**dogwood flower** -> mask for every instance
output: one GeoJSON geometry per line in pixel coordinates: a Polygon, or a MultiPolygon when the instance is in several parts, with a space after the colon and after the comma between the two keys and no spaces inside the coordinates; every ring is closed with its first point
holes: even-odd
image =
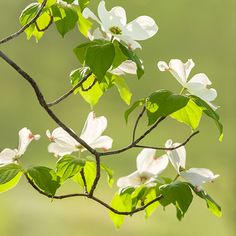
{"type": "Polygon", "coordinates": [[[137,170],[129,175],[124,177],[119,178],[117,182],[117,186],[122,189],[124,188],[131,187],[137,187],[143,184],[144,184],[150,187],[154,185],[155,185],[154,182],[158,175],[167,167],[168,163],[168,156],[164,155],[159,158],[155,157],[156,150],[146,148],[141,151],[137,157],[136,163],[137,165],[137,170]]]}
{"type": "Polygon", "coordinates": [[[33,135],[31,131],[27,128],[22,128],[19,132],[19,142],[18,149],[11,149],[7,148],[3,150],[0,154],[0,165],[5,165],[13,163],[17,163],[18,158],[22,156],[25,152],[28,146],[31,142],[33,140],[38,140],[40,139],[40,135],[33,135]]]}
{"type": "Polygon", "coordinates": [[[159,61],[157,65],[160,71],[169,71],[185,89],[187,89],[189,93],[197,96],[208,103],[213,109],[217,109],[217,106],[216,106],[211,103],[217,96],[217,92],[216,90],[212,88],[207,88],[212,84],[211,82],[208,78],[206,74],[202,73],[199,73],[195,75],[188,81],[187,81],[190,73],[192,69],[195,65],[192,59],[190,59],[185,63],[178,59],[174,59],[170,60],[169,65],[165,62],[163,61],[159,61]]]}
{"type": "MultiPolygon", "coordinates": [[[[80,138],[93,148],[102,148],[105,150],[111,149],[113,140],[107,136],[101,136],[107,126],[107,119],[103,116],[99,117],[95,117],[94,112],[90,112],[88,116],[80,136],[80,138]]],[[[60,127],[57,127],[52,133],[47,129],[46,134],[51,142],[48,147],[48,151],[58,157],[60,157],[73,152],[79,151],[83,151],[87,150],[83,146],[60,127]]]]}
{"type": "Polygon", "coordinates": [[[125,9],[119,6],[117,6],[108,11],[105,6],[105,1],[101,1],[98,6],[98,18],[89,8],[85,8],[82,15],[86,18],[90,18],[95,21],[100,25],[100,28],[95,30],[92,37],[96,39],[100,38],[110,40],[114,38],[120,41],[120,40],[127,44],[131,49],[141,48],[141,45],[137,41],[141,41],[150,38],[156,34],[158,30],[158,27],[155,22],[151,17],[147,16],[141,16],[127,24],[127,21],[125,9]]]}
{"type": "MultiPolygon", "coordinates": [[[[209,182],[213,182],[220,175],[215,175],[211,170],[204,168],[191,168],[187,170],[185,170],[186,155],[186,151],[183,145],[180,147],[172,151],[167,151],[167,154],[173,166],[181,177],[183,178],[192,185],[194,186],[197,191],[201,191],[202,189],[202,185],[205,183],[209,182]]],[[[167,148],[179,146],[179,143],[173,143],[172,140],[167,140],[166,144],[165,145],[167,148]]]]}

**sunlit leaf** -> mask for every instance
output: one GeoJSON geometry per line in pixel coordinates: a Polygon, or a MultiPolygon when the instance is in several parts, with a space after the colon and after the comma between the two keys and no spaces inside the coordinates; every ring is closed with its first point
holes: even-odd
{"type": "Polygon", "coordinates": [[[183,218],[189,207],[192,201],[193,197],[191,189],[188,185],[187,183],[179,182],[175,182],[170,184],[162,186],[160,190],[160,191],[163,196],[163,197],[160,201],[160,203],[164,206],[166,206],[170,204],[171,202],[174,206],[175,205],[177,212],[177,217],[180,221],[183,218]]]}
{"type": "Polygon", "coordinates": [[[1,167],[0,168],[0,192],[4,192],[7,191],[16,186],[20,179],[22,175],[22,170],[20,166],[15,164],[11,164],[1,167]]]}
{"type": "Polygon", "coordinates": [[[201,108],[202,108],[203,111],[206,115],[214,120],[218,129],[220,133],[219,140],[222,141],[223,137],[223,125],[221,124],[219,115],[208,105],[205,101],[200,98],[196,96],[191,95],[190,98],[201,108]]]}
{"type": "Polygon", "coordinates": [[[29,177],[37,186],[39,188],[46,193],[51,195],[54,196],[56,192],[56,191],[60,186],[60,179],[52,169],[46,167],[40,166],[36,167],[33,167],[27,170],[27,174],[29,177]]]}
{"type": "Polygon", "coordinates": [[[149,121],[149,125],[154,124],[157,120],[159,118],[163,116],[167,116],[179,110],[185,106],[186,106],[189,100],[189,98],[181,95],[174,94],[170,91],[162,89],[153,93],[148,97],[146,105],[147,110],[147,114],[149,121]]]}
{"type": "Polygon", "coordinates": [[[57,162],[57,175],[60,176],[61,180],[61,182],[63,182],[72,177],[80,172],[85,164],[85,160],[80,158],[75,157],[71,155],[66,155],[57,162]]]}
{"type": "Polygon", "coordinates": [[[113,77],[114,83],[118,90],[121,98],[124,100],[127,105],[129,105],[131,100],[132,94],[128,87],[128,85],[126,83],[124,78],[119,76],[114,75],[113,77]]]}
{"type": "Polygon", "coordinates": [[[131,107],[125,111],[125,114],[124,114],[126,122],[128,122],[129,115],[137,108],[140,106],[143,106],[145,103],[145,99],[141,99],[133,103],[131,107]]]}
{"type": "Polygon", "coordinates": [[[107,180],[110,187],[112,187],[112,186],[114,182],[113,174],[113,170],[112,170],[104,165],[102,164],[101,163],[101,168],[106,172],[107,176],[107,180]]]}
{"type": "Polygon", "coordinates": [[[193,129],[196,129],[199,125],[202,115],[202,109],[198,106],[191,100],[189,100],[186,106],[179,110],[171,114],[170,116],[175,119],[188,125],[193,129]]]}

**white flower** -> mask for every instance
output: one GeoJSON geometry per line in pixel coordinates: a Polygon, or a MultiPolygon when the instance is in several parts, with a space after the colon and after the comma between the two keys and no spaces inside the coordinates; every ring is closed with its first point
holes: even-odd
{"type": "MultiPolygon", "coordinates": [[[[191,168],[187,170],[185,170],[186,155],[186,151],[184,146],[182,146],[172,151],[167,151],[167,156],[168,154],[171,163],[181,177],[194,186],[197,191],[200,191],[202,188],[202,184],[214,181],[220,175],[214,175],[212,171],[208,169],[204,168],[191,168]]],[[[167,140],[166,145],[165,145],[167,148],[179,146],[179,143],[175,143],[173,144],[172,140],[167,140]]]]}
{"type": "Polygon", "coordinates": [[[18,149],[11,149],[7,148],[3,150],[0,154],[0,165],[5,165],[13,163],[17,163],[17,159],[22,156],[25,152],[28,146],[32,140],[39,140],[40,136],[41,135],[33,135],[31,131],[27,128],[22,128],[19,132],[19,142],[18,149]]]}
{"type": "Polygon", "coordinates": [[[125,60],[127,61],[122,62],[118,67],[111,70],[110,73],[114,74],[115,75],[121,76],[127,74],[136,75],[137,67],[136,63],[134,63],[134,62],[130,60],[125,60]]]}
{"type": "Polygon", "coordinates": [[[195,65],[192,59],[190,59],[185,63],[178,59],[171,59],[168,66],[167,63],[163,61],[159,61],[157,65],[160,71],[169,71],[177,80],[183,87],[187,89],[189,93],[197,96],[208,103],[213,109],[217,109],[217,106],[216,106],[211,103],[217,96],[217,92],[216,90],[212,88],[207,88],[212,84],[211,82],[208,78],[206,74],[202,73],[197,74],[192,77],[189,81],[187,81],[190,73],[192,69],[195,65]]]}
{"type": "Polygon", "coordinates": [[[122,189],[128,187],[137,187],[143,184],[147,185],[148,186],[153,186],[155,180],[158,175],[167,167],[168,163],[168,156],[166,155],[160,156],[162,157],[156,158],[155,155],[156,151],[155,150],[146,148],[141,151],[137,157],[136,163],[137,165],[137,171],[136,171],[129,175],[124,177],[119,178],[117,182],[117,186],[122,189]]]}
{"type": "Polygon", "coordinates": [[[145,40],[155,35],[158,31],[158,27],[155,22],[151,17],[145,16],[141,16],[137,18],[131,22],[127,24],[126,13],[124,8],[118,6],[113,8],[108,12],[105,6],[105,1],[100,1],[98,8],[98,18],[89,8],[85,8],[82,15],[86,18],[90,18],[97,22],[100,26],[100,29],[95,30],[92,37],[96,39],[101,38],[111,40],[113,37],[119,41],[123,41],[132,49],[141,48],[141,45],[137,41],[145,40]]]}
{"type": "MultiPolygon", "coordinates": [[[[111,149],[113,140],[107,136],[101,136],[107,126],[107,119],[103,116],[99,117],[95,117],[94,112],[90,112],[88,116],[80,136],[80,138],[93,148],[102,148],[105,150],[111,149]]],[[[48,147],[48,151],[56,156],[63,156],[67,154],[71,154],[73,152],[80,151],[78,150],[84,151],[86,150],[83,146],[60,127],[57,127],[51,134],[48,129],[46,133],[52,143],[48,147]]]]}

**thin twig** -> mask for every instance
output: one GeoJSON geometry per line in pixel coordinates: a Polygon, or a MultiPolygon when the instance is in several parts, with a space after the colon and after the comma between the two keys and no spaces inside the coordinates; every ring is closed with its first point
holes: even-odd
{"type": "Polygon", "coordinates": [[[87,183],[85,176],[84,170],[83,168],[80,172],[83,182],[84,186],[84,190],[86,194],[88,194],[87,183]]]}
{"type": "Polygon", "coordinates": [[[21,75],[31,86],[34,90],[37,97],[38,101],[41,106],[53,120],[71,136],[77,141],[91,153],[95,155],[98,155],[98,152],[94,149],[78,136],[57,117],[54,113],[48,106],[43,95],[40,90],[37,84],[30,75],[29,75],[24,71],[14,62],[1,51],[0,52],[0,57],[5,61],[21,75]]]}
{"type": "Polygon", "coordinates": [[[131,211],[120,211],[112,207],[108,204],[94,196],[90,196],[89,194],[77,193],[73,194],[61,195],[55,195],[55,196],[46,193],[37,187],[27,174],[25,174],[25,176],[31,186],[39,193],[51,199],[63,199],[75,197],[85,197],[93,200],[105,207],[111,211],[116,214],[123,215],[132,215],[138,212],[142,211],[149,206],[154,203],[162,199],[164,197],[161,195],[154,199],[149,202],[143,206],[135,209],[131,211]]]}
{"type": "Polygon", "coordinates": [[[135,145],[135,147],[142,148],[147,148],[154,149],[158,150],[171,151],[175,150],[181,147],[182,146],[186,145],[195,135],[199,134],[199,131],[195,131],[197,132],[192,133],[184,142],[174,147],[168,147],[170,148],[164,147],[158,147],[143,145],[135,145]]]}
{"type": "Polygon", "coordinates": [[[127,146],[123,148],[117,150],[106,152],[99,152],[99,155],[102,156],[114,155],[117,154],[122,153],[134,147],[143,139],[153,130],[158,126],[160,122],[164,120],[167,117],[161,117],[155,122],[156,123],[152,126],[143,134],[133,142],[127,146]]]}
{"type": "Polygon", "coordinates": [[[88,91],[96,84],[97,80],[96,77],[93,82],[89,87],[85,88],[84,87],[82,83],[81,85],[81,90],[84,92],[88,91]]]}
{"type": "Polygon", "coordinates": [[[41,5],[39,9],[38,10],[38,11],[31,21],[30,21],[21,28],[21,29],[5,38],[1,40],[0,39],[0,44],[6,43],[7,42],[17,37],[27,29],[30,25],[34,24],[39,17],[41,13],[47,2],[47,0],[44,0],[41,5]]]}
{"type": "Polygon", "coordinates": [[[48,24],[48,25],[41,29],[40,28],[38,25],[37,21],[35,21],[35,24],[36,28],[39,32],[43,32],[48,29],[53,22],[53,17],[54,16],[50,15],[50,20],[48,24]]]}
{"type": "Polygon", "coordinates": [[[88,74],[78,82],[78,84],[76,85],[71,89],[60,97],[54,101],[46,104],[48,105],[46,106],[51,107],[59,103],[65,99],[69,96],[74,93],[74,91],[80,87],[83,83],[84,82],[92,75],[92,72],[91,72],[88,74]]]}
{"type": "Polygon", "coordinates": [[[141,111],[135,123],[133,131],[132,142],[136,141],[135,140],[136,131],[138,126],[138,124],[144,113],[146,109],[146,107],[144,106],[141,111]]]}

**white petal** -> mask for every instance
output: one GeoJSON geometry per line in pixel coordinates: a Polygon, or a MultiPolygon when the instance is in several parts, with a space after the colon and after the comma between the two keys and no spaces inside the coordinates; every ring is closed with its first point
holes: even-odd
{"type": "MultiPolygon", "coordinates": [[[[51,140],[56,142],[57,143],[62,146],[68,146],[75,147],[79,145],[79,143],[65,131],[65,130],[60,127],[59,127],[55,129],[54,129],[51,135],[51,140]]],[[[74,132],[73,130],[70,131],[74,132]]]]}
{"type": "Polygon", "coordinates": [[[127,60],[123,62],[122,61],[121,65],[120,65],[116,68],[111,71],[112,74],[119,75],[125,75],[125,73],[130,74],[136,75],[137,67],[136,63],[134,63],[134,62],[130,60],[127,60]]]}
{"type": "Polygon", "coordinates": [[[99,138],[106,128],[107,126],[107,120],[104,116],[96,117],[95,116],[94,112],[90,112],[88,116],[82,131],[80,137],[82,139],[89,144],[93,143],[95,141],[99,138]]]}
{"type": "Polygon", "coordinates": [[[61,156],[63,156],[67,154],[71,154],[73,152],[78,151],[78,150],[72,147],[66,146],[62,146],[57,143],[50,143],[48,147],[48,151],[49,153],[53,153],[56,157],[61,156]]]}
{"type": "Polygon", "coordinates": [[[195,64],[192,59],[188,59],[188,60],[184,65],[186,73],[186,78],[188,78],[191,71],[195,65],[195,64]]]}
{"type": "Polygon", "coordinates": [[[158,66],[159,70],[163,72],[164,71],[168,71],[169,69],[169,67],[166,62],[162,61],[160,61],[157,63],[157,68],[158,66]]]}
{"type": "Polygon", "coordinates": [[[35,139],[36,140],[38,140],[40,137],[40,135],[33,135],[31,131],[27,128],[22,128],[19,132],[19,139],[18,154],[16,155],[20,156],[23,155],[31,141],[35,139]]]}
{"type": "Polygon", "coordinates": [[[214,174],[211,170],[204,168],[192,168],[186,171],[181,172],[180,175],[195,187],[199,187],[203,184],[207,182],[211,182],[218,177],[220,176],[218,175],[214,175],[214,174]]]}
{"type": "Polygon", "coordinates": [[[7,148],[3,150],[0,154],[0,165],[5,165],[13,163],[15,163],[14,157],[15,158],[17,154],[17,151],[15,150],[9,149],[7,148]]]}
{"type": "MultiPolygon", "coordinates": [[[[180,168],[181,168],[185,169],[186,157],[186,151],[184,146],[182,146],[176,149],[171,151],[167,151],[167,153],[169,157],[171,163],[178,173],[180,172],[180,168]]],[[[175,143],[173,144],[172,140],[167,140],[165,146],[167,148],[175,147],[179,145],[181,144],[179,143],[175,143]]]]}
{"type": "Polygon", "coordinates": [[[134,40],[145,40],[152,37],[153,36],[157,33],[158,29],[158,27],[155,22],[151,17],[145,16],[140,16],[128,24],[127,24],[125,28],[124,35],[126,35],[130,37],[134,40]]]}
{"type": "Polygon", "coordinates": [[[209,79],[206,74],[202,73],[199,73],[195,75],[191,78],[192,79],[187,82],[190,83],[198,83],[204,85],[206,87],[207,85],[211,85],[212,84],[210,80],[209,79]]]}
{"type": "Polygon", "coordinates": [[[90,18],[100,24],[101,24],[100,20],[98,18],[89,8],[85,8],[82,13],[83,17],[87,19],[90,18]]]}
{"type": "Polygon", "coordinates": [[[178,81],[184,88],[185,86],[186,81],[187,83],[187,77],[185,67],[185,65],[181,60],[177,59],[172,59],[169,64],[169,70],[171,73],[178,81]]]}
{"type": "Polygon", "coordinates": [[[157,175],[159,174],[167,167],[168,163],[168,156],[166,155],[164,155],[158,158],[155,158],[155,156],[156,150],[146,148],[142,150],[137,157],[137,170],[138,170],[140,174],[145,173],[149,173],[153,175],[157,175]]]}
{"type": "Polygon", "coordinates": [[[111,138],[107,136],[100,136],[99,138],[94,141],[94,142],[89,144],[92,148],[96,149],[97,148],[103,148],[101,149],[107,150],[111,148],[112,146],[112,142],[113,142],[112,138],[111,138]]]}
{"type": "Polygon", "coordinates": [[[126,35],[118,35],[114,38],[118,39],[119,42],[120,40],[124,42],[128,47],[130,50],[141,49],[142,49],[142,46],[137,42],[130,37],[126,35]]]}
{"type": "Polygon", "coordinates": [[[142,184],[139,172],[137,171],[136,171],[131,174],[127,176],[119,178],[117,182],[117,186],[120,188],[135,187],[136,187],[142,184]]]}

